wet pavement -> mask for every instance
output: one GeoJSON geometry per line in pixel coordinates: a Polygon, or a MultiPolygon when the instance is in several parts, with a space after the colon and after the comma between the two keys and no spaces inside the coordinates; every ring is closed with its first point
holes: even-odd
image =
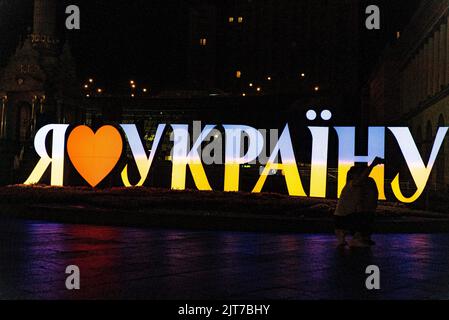
{"type": "Polygon", "coordinates": [[[88,226],[48,223],[28,221],[0,220],[0,299],[230,299],[242,300],[253,299],[449,299],[449,234],[391,234],[374,236],[377,245],[371,249],[336,250],[334,236],[319,234],[275,234],[232,232],[216,232],[88,226]],[[368,291],[365,286],[365,270],[368,265],[378,265],[381,273],[381,289],[377,291],[368,291]],[[81,289],[69,291],[65,287],[67,265],[77,265],[81,272],[81,289]]]}

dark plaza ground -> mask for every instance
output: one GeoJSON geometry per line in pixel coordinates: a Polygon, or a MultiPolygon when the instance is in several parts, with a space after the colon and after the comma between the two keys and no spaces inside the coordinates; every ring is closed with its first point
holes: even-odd
{"type": "Polygon", "coordinates": [[[378,212],[377,234],[373,238],[378,244],[371,249],[337,249],[333,232],[332,215],[336,201],[327,199],[294,198],[278,194],[260,194],[184,191],[145,188],[127,189],[55,188],[40,186],[28,187],[14,186],[0,188],[0,299],[296,299],[449,299],[449,233],[448,215],[416,210],[389,203],[381,203],[378,212]],[[81,290],[71,292],[65,288],[65,268],[70,265],[78,265],[81,273],[81,290]],[[378,265],[381,275],[381,290],[371,292],[365,288],[366,268],[370,265],[378,265]]]}
{"type": "Polygon", "coordinates": [[[329,234],[302,234],[290,233],[274,234],[215,231],[196,231],[165,229],[148,229],[47,223],[1,219],[0,224],[0,299],[103,299],[107,298],[116,299],[236,299],[240,300],[257,299],[449,299],[449,259],[447,255],[449,248],[449,234],[386,234],[373,236],[377,245],[370,250],[352,249],[336,250],[334,237],[329,234]],[[65,267],[72,264],[78,265],[81,272],[81,291],[68,291],[65,287],[65,267]],[[369,265],[378,265],[381,271],[381,291],[368,291],[365,287],[365,268],[369,265]]]}

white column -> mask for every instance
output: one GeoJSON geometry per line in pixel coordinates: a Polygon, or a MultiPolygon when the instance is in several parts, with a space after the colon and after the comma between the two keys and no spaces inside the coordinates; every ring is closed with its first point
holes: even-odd
{"type": "Polygon", "coordinates": [[[419,99],[419,76],[418,72],[419,62],[419,58],[417,54],[416,54],[413,60],[413,81],[413,93],[412,95],[413,99],[412,108],[415,109],[418,103],[419,99]]]}
{"type": "Polygon", "coordinates": [[[440,28],[440,45],[439,66],[440,73],[439,78],[439,88],[440,88],[445,85],[446,77],[446,69],[447,41],[447,28],[446,24],[442,24],[440,28]]]}
{"type": "Polygon", "coordinates": [[[433,37],[429,39],[428,46],[427,61],[428,59],[427,72],[427,96],[432,96],[433,94],[433,61],[434,57],[433,52],[434,43],[433,38],[433,37]]]}
{"type": "Polygon", "coordinates": [[[433,60],[433,83],[432,88],[433,88],[432,92],[433,94],[437,94],[440,90],[440,88],[438,87],[440,71],[439,68],[439,56],[440,50],[439,52],[440,42],[440,32],[438,29],[434,34],[434,39],[433,60]]]}
{"type": "Polygon", "coordinates": [[[449,17],[448,15],[446,26],[446,64],[445,81],[445,85],[448,85],[449,83],[449,17]]]}
{"type": "Polygon", "coordinates": [[[424,48],[421,48],[418,55],[419,59],[418,80],[418,84],[419,90],[418,88],[419,98],[419,102],[423,101],[424,99],[424,83],[425,79],[424,72],[425,74],[424,57],[424,48]]]}
{"type": "Polygon", "coordinates": [[[0,136],[1,138],[5,138],[6,132],[6,110],[7,96],[1,98],[0,108],[1,107],[0,111],[1,115],[0,120],[0,136]]]}
{"type": "Polygon", "coordinates": [[[426,41],[424,48],[424,56],[423,60],[424,64],[424,74],[423,72],[424,80],[424,99],[427,99],[428,93],[428,88],[429,68],[429,57],[428,59],[429,53],[429,40],[426,41]]]}

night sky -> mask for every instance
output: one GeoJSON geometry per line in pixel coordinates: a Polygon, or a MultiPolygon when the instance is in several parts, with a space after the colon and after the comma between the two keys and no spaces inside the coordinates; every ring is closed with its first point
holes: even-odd
{"type": "MultiPolygon", "coordinates": [[[[187,0],[156,0],[100,1],[86,0],[68,1],[60,1],[60,25],[64,23],[64,4],[78,4],[81,10],[81,31],[64,31],[71,44],[78,68],[80,80],[92,76],[108,87],[119,87],[126,84],[129,79],[135,79],[155,87],[164,88],[182,86],[185,81],[187,41],[186,33],[187,19],[185,7],[187,0]]],[[[375,62],[379,54],[385,46],[394,36],[396,30],[400,30],[408,20],[419,0],[378,0],[369,2],[369,4],[377,4],[381,7],[383,26],[382,31],[364,32],[359,39],[362,54],[360,59],[361,69],[367,72],[375,62]]],[[[12,53],[18,42],[32,25],[32,0],[0,0],[0,65],[4,65],[8,56],[12,53]]]]}

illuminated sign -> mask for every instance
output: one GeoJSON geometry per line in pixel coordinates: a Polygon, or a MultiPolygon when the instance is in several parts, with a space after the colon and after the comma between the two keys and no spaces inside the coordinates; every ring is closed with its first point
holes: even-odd
{"type": "MultiPolygon", "coordinates": [[[[109,175],[111,171],[119,165],[121,156],[126,146],[130,150],[140,177],[136,185],[132,185],[128,176],[129,163],[125,163],[121,172],[121,177],[124,187],[143,186],[149,175],[152,164],[166,128],[166,124],[160,124],[155,132],[149,156],[134,124],[123,124],[118,127],[106,125],[93,132],[88,126],[75,126],[65,138],[70,125],[62,124],[50,124],[41,128],[35,136],[34,145],[40,160],[25,183],[29,185],[39,183],[47,169],[50,168],[50,185],[57,186],[64,186],[64,165],[66,152],[73,166],[89,185],[95,187],[109,175]],[[52,138],[51,156],[47,151],[46,144],[47,137],[51,132],[52,138]]],[[[405,127],[368,127],[368,156],[355,156],[355,127],[335,127],[338,139],[338,196],[345,185],[348,171],[357,162],[371,162],[377,157],[385,158],[385,137],[387,129],[397,142],[416,187],[415,193],[411,197],[404,196],[400,186],[400,177],[398,173],[391,183],[392,192],[398,200],[405,203],[412,203],[422,195],[449,127],[439,127],[427,165],[422,158],[409,129],[405,127]]],[[[329,127],[308,127],[312,137],[312,148],[310,166],[310,190],[308,196],[303,186],[288,125],[286,125],[266,161],[252,192],[260,193],[272,171],[281,170],[290,196],[325,198],[327,189],[329,127]]],[[[200,151],[210,135],[218,132],[215,125],[206,125],[190,147],[190,139],[189,126],[185,124],[171,124],[173,142],[171,188],[181,190],[186,189],[186,174],[189,167],[195,186],[200,190],[212,190],[205,170],[200,151]]],[[[256,160],[266,146],[262,135],[258,129],[242,125],[223,125],[225,137],[224,174],[224,191],[234,192],[239,191],[240,167],[256,160]],[[244,135],[247,139],[246,148],[242,148],[244,135]]],[[[371,176],[376,182],[379,192],[379,199],[385,200],[385,169],[383,165],[373,169],[371,176]]]]}

